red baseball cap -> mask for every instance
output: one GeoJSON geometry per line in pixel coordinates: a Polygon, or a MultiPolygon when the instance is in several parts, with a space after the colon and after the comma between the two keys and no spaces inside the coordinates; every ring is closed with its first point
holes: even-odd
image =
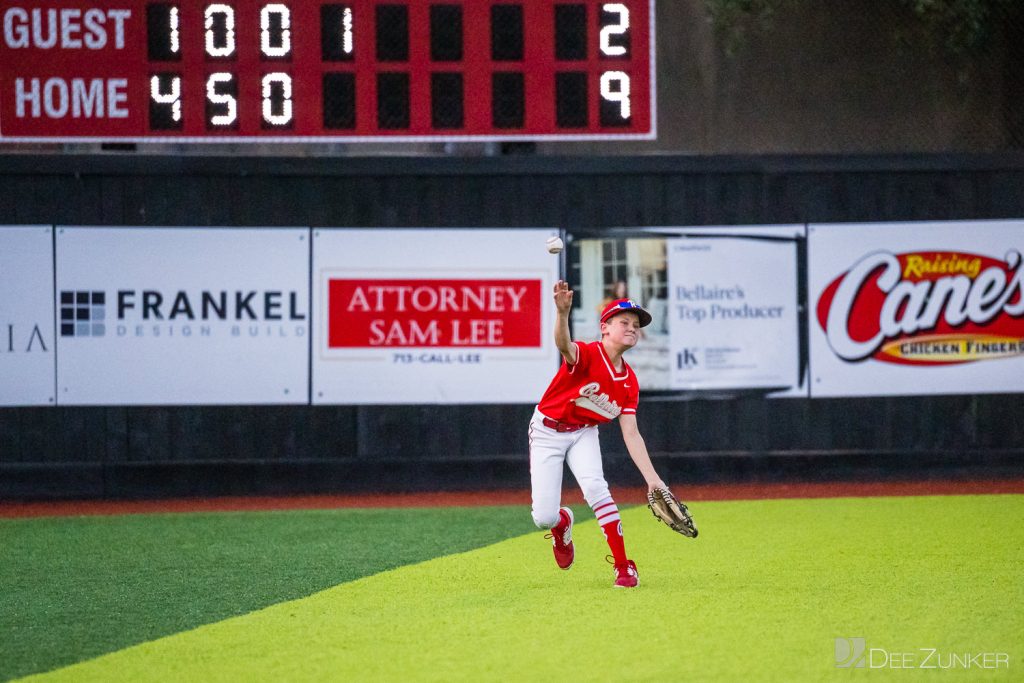
{"type": "Polygon", "coordinates": [[[600,322],[605,324],[612,316],[625,312],[635,312],[639,317],[639,326],[644,327],[648,325],[652,322],[652,316],[638,304],[630,299],[619,299],[611,302],[605,307],[600,316],[600,322]]]}

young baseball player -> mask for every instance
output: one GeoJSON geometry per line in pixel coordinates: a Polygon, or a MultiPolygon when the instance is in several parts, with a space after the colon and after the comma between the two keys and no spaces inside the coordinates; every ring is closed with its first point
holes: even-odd
{"type": "Polygon", "coordinates": [[[597,426],[618,418],[626,448],[649,488],[666,487],[655,470],[637,426],[636,413],[640,388],[634,373],[622,356],[638,342],[641,328],[651,323],[651,315],[632,300],[618,299],[607,304],[600,315],[601,341],[589,343],[571,341],[568,322],[573,295],[566,282],[560,280],[553,289],[557,314],[554,339],[564,361],[536,408],[529,427],[533,520],[539,528],[550,530],[555,560],[560,568],[569,569],[575,560],[572,536],[573,512],[567,507],[560,507],[563,464],[567,462],[597,518],[608,543],[614,563],[615,587],[636,587],[639,581],[636,565],[626,554],[619,512],[604,478],[597,426]]]}

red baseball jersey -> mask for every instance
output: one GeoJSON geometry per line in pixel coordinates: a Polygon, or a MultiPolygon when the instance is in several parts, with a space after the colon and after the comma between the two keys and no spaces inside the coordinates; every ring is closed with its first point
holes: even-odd
{"type": "Polygon", "coordinates": [[[592,425],[610,422],[623,413],[635,415],[639,398],[639,386],[634,372],[623,359],[623,372],[616,372],[601,342],[584,343],[576,341],[577,363],[570,366],[564,361],[537,406],[543,415],[563,423],[592,425]]]}

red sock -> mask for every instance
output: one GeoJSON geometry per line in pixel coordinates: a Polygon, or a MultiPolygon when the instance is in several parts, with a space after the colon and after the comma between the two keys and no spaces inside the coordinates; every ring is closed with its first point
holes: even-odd
{"type": "Polygon", "coordinates": [[[626,564],[627,559],[622,532],[621,522],[617,507],[611,498],[607,498],[593,506],[593,508],[611,551],[615,564],[621,566],[626,564]]]}
{"type": "Polygon", "coordinates": [[[626,564],[627,558],[622,533],[621,520],[604,525],[602,529],[614,559],[616,565],[622,566],[626,564]]]}

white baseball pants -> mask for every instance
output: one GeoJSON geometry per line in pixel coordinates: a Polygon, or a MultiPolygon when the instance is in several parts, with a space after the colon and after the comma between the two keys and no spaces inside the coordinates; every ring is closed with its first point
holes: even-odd
{"type": "Polygon", "coordinates": [[[564,466],[567,462],[583,493],[590,507],[611,496],[604,476],[597,427],[592,425],[573,432],[560,432],[543,425],[544,416],[536,409],[529,425],[530,468],[532,491],[532,514],[535,524],[542,529],[551,528],[558,522],[564,466]]]}

